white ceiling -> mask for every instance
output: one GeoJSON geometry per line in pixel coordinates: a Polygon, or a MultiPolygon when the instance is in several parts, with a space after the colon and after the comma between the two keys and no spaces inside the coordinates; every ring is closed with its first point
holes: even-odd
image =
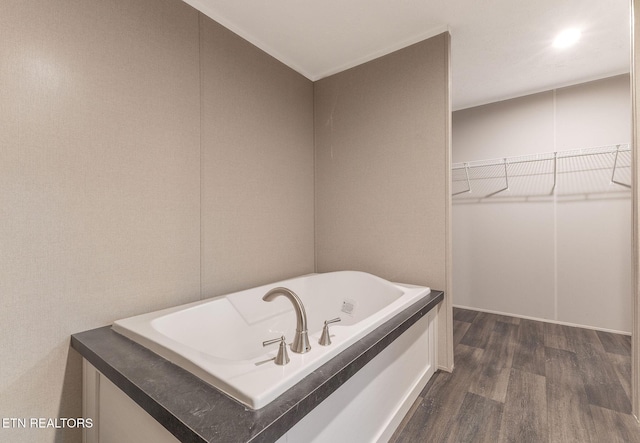
{"type": "Polygon", "coordinates": [[[314,0],[185,0],[186,2],[310,79],[314,81],[443,32],[448,29],[452,37],[451,60],[453,109],[460,109],[629,72],[630,60],[630,0],[314,0]],[[556,34],[567,27],[579,27],[582,31],[582,39],[573,47],[558,51],[550,45],[556,34]]]}

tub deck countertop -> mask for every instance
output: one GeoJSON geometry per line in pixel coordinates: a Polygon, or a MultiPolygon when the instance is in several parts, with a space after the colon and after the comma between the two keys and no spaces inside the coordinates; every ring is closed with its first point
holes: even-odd
{"type": "Polygon", "coordinates": [[[116,333],[108,326],[71,335],[71,346],[113,383],[182,442],[207,443],[232,441],[243,442],[274,442],[418,320],[443,300],[445,293],[432,289],[430,294],[416,302],[340,353],[268,405],[258,410],[251,410],[195,376],[136,343],[116,333]]]}

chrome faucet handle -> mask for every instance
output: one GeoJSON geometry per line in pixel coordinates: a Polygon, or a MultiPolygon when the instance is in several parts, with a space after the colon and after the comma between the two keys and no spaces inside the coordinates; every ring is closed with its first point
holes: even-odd
{"type": "Polygon", "coordinates": [[[285,366],[290,360],[287,352],[286,345],[285,337],[284,335],[279,338],[268,340],[263,342],[263,347],[279,342],[279,349],[274,361],[276,365],[285,366]]]}
{"type": "Polygon", "coordinates": [[[329,331],[329,324],[334,323],[341,321],[341,317],[338,317],[333,319],[324,321],[324,325],[320,339],[318,343],[323,346],[328,346],[332,343],[331,342],[329,331]]]}

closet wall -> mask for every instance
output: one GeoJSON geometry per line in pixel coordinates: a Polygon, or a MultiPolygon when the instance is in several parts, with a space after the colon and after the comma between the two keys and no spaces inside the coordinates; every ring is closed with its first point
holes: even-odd
{"type": "MultiPolygon", "coordinates": [[[[551,193],[553,183],[552,162],[538,163],[546,167],[521,166],[520,173],[525,176],[512,180],[510,190],[486,197],[495,188],[481,187],[481,180],[471,180],[472,192],[456,195],[453,200],[454,305],[622,332],[631,332],[631,204],[629,188],[610,183],[614,153],[565,159],[562,167],[590,170],[558,174],[556,191],[551,193]]],[[[630,140],[630,91],[628,74],[460,111],[453,112],[453,163],[529,155],[626,143],[630,140]]],[[[629,153],[621,154],[615,181],[629,182],[629,153]]],[[[467,186],[454,181],[453,192],[459,192],[467,186]]]]}

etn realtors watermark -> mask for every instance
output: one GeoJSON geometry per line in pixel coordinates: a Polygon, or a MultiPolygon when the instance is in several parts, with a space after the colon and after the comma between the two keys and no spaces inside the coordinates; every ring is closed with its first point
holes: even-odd
{"type": "Polygon", "coordinates": [[[94,424],[92,418],[49,418],[35,417],[25,418],[3,417],[2,420],[2,429],[43,429],[52,428],[56,429],[69,428],[92,428],[94,424]]]}

